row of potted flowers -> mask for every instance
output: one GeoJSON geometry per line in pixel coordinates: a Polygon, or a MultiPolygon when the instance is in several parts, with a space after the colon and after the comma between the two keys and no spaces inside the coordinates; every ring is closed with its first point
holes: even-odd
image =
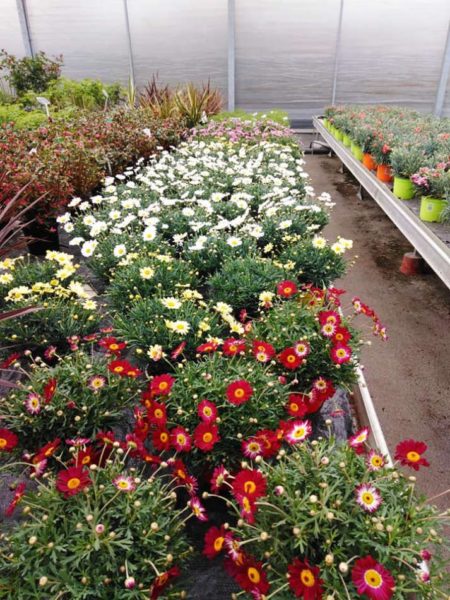
{"type": "Polygon", "coordinates": [[[348,106],[326,108],[324,124],[338,140],[350,149],[354,156],[370,170],[374,170],[380,180],[386,183],[393,183],[393,192],[399,199],[410,200],[419,192],[422,196],[420,218],[425,221],[439,221],[447,218],[450,189],[450,124],[448,119],[441,119],[399,107],[373,106],[362,107],[348,106]]]}
{"type": "MultiPolygon", "coordinates": [[[[386,331],[375,311],[358,298],[345,302],[344,292],[331,284],[345,269],[342,255],[353,245],[342,237],[329,245],[320,231],[328,220],[329,195],[316,197],[304,171],[301,153],[286,129],[280,137],[280,128],[234,122],[205,132],[145,167],[137,164],[131,177],[107,180],[103,193],[86,202],[77,199],[59,220],[79,257],[51,251],[42,263],[21,259],[0,262],[2,297],[7,308],[40,303],[54,325],[54,333],[33,314],[25,314],[23,329],[3,330],[15,352],[4,358],[1,368],[19,370],[24,378],[3,400],[0,449],[8,458],[6,467],[23,469],[6,512],[13,517],[22,509],[22,522],[1,536],[0,583],[9,598],[40,597],[153,598],[186,597],[180,586],[171,587],[192,550],[183,527],[192,516],[206,523],[209,503],[220,498],[227,511],[221,520],[210,522],[203,553],[210,558],[224,554],[224,567],[248,598],[403,597],[414,590],[424,598],[445,592],[437,558],[431,559],[431,546],[440,544],[436,511],[414,495],[414,478],[405,477],[378,452],[367,447],[368,430],[360,430],[345,443],[335,442],[331,418],[327,438],[311,440],[322,404],[332,403],[336,387],[349,388],[355,380],[355,367],[362,341],[354,319],[367,319],[374,334],[385,339],[386,331]],[[94,271],[105,291],[96,298],[84,298],[78,259],[94,271]],[[77,333],[77,309],[90,312],[77,333]]],[[[397,447],[396,460],[415,469],[426,464],[424,444],[410,440],[397,447]]]]}

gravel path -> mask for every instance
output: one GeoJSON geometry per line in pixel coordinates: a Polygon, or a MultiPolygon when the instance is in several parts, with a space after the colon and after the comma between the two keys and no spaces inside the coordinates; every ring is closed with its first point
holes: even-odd
{"type": "MultiPolygon", "coordinates": [[[[354,254],[358,256],[352,269],[337,285],[348,291],[348,302],[353,295],[358,295],[379,313],[382,321],[388,327],[389,341],[383,344],[374,338],[372,345],[364,350],[363,362],[368,383],[389,447],[393,451],[398,441],[409,437],[425,441],[429,446],[427,456],[432,468],[421,470],[418,474],[418,487],[430,497],[450,488],[450,292],[433,273],[411,278],[399,273],[399,267],[403,253],[411,250],[411,246],[370,196],[361,201],[356,194],[358,188],[351,175],[339,173],[340,160],[323,155],[305,156],[308,170],[317,193],[328,191],[336,203],[332,220],[325,233],[328,239],[333,239],[338,235],[354,240],[354,254]]],[[[450,494],[435,502],[444,508],[450,505],[450,494]]]]}

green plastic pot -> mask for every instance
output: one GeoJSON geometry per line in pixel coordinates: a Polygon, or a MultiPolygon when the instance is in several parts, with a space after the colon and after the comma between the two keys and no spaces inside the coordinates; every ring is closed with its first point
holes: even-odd
{"type": "Polygon", "coordinates": [[[329,127],[329,123],[328,119],[324,118],[322,121],[323,124],[326,129],[330,128],[329,127]]]}
{"type": "Polygon", "coordinates": [[[447,201],[439,198],[435,198],[428,196],[423,196],[421,200],[420,211],[420,219],[427,222],[441,222],[441,214],[448,204],[447,201]]]}
{"type": "Polygon", "coordinates": [[[362,148],[352,141],[351,144],[351,151],[354,157],[358,160],[362,162],[364,153],[363,152],[362,148]]]}
{"type": "Polygon", "coordinates": [[[335,138],[339,141],[343,141],[343,134],[340,130],[336,129],[335,138]]]}
{"type": "Polygon", "coordinates": [[[410,180],[406,178],[394,177],[393,194],[398,198],[404,200],[409,200],[413,198],[415,194],[415,189],[414,185],[410,180]]]}
{"type": "Polygon", "coordinates": [[[342,138],[343,145],[347,147],[351,147],[351,139],[348,134],[343,134],[343,140],[342,138]]]}
{"type": "Polygon", "coordinates": [[[331,125],[330,128],[330,132],[335,138],[337,130],[335,126],[331,125]]]}

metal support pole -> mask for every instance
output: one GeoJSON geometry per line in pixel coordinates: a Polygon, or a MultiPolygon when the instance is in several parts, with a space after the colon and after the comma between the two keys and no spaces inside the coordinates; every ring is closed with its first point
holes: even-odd
{"type": "Polygon", "coordinates": [[[441,116],[443,110],[446,92],[446,90],[450,72],[450,20],[449,24],[445,49],[441,68],[441,72],[440,79],[437,91],[434,112],[435,116],[441,116]]]}
{"type": "Polygon", "coordinates": [[[342,28],[344,7],[344,0],[340,0],[340,8],[338,26],[337,34],[336,39],[335,52],[334,69],[333,80],[332,95],[331,104],[334,105],[336,100],[337,81],[338,77],[339,60],[341,41],[342,28]]]}
{"type": "Polygon", "coordinates": [[[21,29],[22,37],[26,55],[34,58],[34,52],[31,35],[30,28],[29,20],[26,3],[26,0],[16,0],[17,10],[21,29]]]}
{"type": "Polygon", "coordinates": [[[123,0],[124,12],[126,32],[127,38],[128,50],[130,77],[133,88],[135,88],[135,71],[132,44],[131,36],[129,19],[128,4],[127,0],[123,0]]]}
{"type": "Polygon", "coordinates": [[[235,111],[235,72],[236,71],[235,56],[235,0],[228,0],[228,111],[235,111]]]}

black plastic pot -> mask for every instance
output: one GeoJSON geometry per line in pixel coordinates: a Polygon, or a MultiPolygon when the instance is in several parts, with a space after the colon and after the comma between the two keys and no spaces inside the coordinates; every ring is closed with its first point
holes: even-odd
{"type": "Polygon", "coordinates": [[[35,256],[44,256],[48,250],[59,250],[60,248],[58,232],[56,220],[51,220],[43,224],[33,222],[24,229],[24,234],[28,237],[34,238],[27,244],[29,253],[35,256]]]}

